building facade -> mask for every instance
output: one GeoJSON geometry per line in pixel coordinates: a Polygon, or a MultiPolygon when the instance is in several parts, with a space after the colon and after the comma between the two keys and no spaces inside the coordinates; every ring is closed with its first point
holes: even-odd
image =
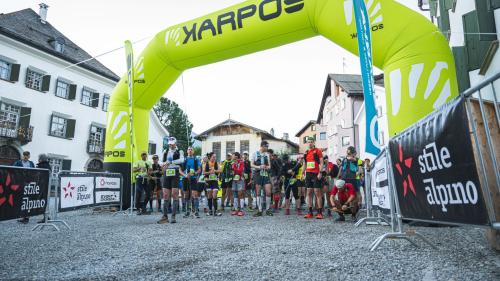
{"type": "MultiPolygon", "coordinates": [[[[348,146],[354,146],[359,153],[364,146],[364,124],[355,122],[357,117],[364,115],[364,98],[363,93],[362,80],[360,75],[345,74],[328,74],[324,92],[316,122],[326,128],[327,142],[327,154],[330,159],[335,159],[345,157],[348,146]]],[[[379,138],[382,139],[386,138],[387,126],[387,120],[383,121],[383,114],[385,106],[381,101],[385,101],[385,91],[383,87],[383,75],[375,77],[375,83],[377,112],[382,120],[379,120],[380,128],[379,138]]]]}
{"type": "Polygon", "coordinates": [[[308,150],[307,139],[311,138],[315,139],[315,143],[316,147],[326,151],[328,147],[327,138],[327,132],[326,127],[322,124],[318,124],[315,120],[311,120],[295,135],[299,141],[299,153],[304,153],[308,150]]]}
{"type": "Polygon", "coordinates": [[[268,132],[242,123],[231,119],[229,119],[199,134],[196,138],[201,141],[202,155],[204,155],[210,152],[214,152],[219,162],[225,158],[228,153],[232,153],[236,151],[241,153],[247,151],[251,154],[259,149],[261,141],[265,140],[269,142],[269,148],[273,149],[275,153],[281,154],[285,153],[289,154],[293,154],[297,153],[299,148],[297,144],[286,139],[277,138],[268,132]]]}
{"type": "MultiPolygon", "coordinates": [[[[44,153],[48,155],[54,176],[61,170],[92,171],[103,171],[104,142],[106,135],[106,114],[111,92],[120,78],[96,60],[53,27],[49,22],[31,9],[0,15],[0,164],[9,165],[21,157],[22,151],[30,151],[32,159],[36,164],[39,153],[44,153]],[[72,65],[84,60],[89,60],[76,66],[72,65]]],[[[152,125],[149,130],[150,146],[151,152],[161,152],[162,137],[167,133],[153,112],[150,118],[152,125]]]]}

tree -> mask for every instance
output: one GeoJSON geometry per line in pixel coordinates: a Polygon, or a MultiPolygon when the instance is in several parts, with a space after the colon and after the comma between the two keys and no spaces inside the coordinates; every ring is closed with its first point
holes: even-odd
{"type": "Polygon", "coordinates": [[[153,107],[153,111],[159,119],[161,123],[167,130],[169,134],[177,139],[177,145],[181,150],[186,151],[188,146],[193,144],[192,133],[192,129],[193,125],[189,120],[187,115],[183,111],[176,102],[172,101],[165,97],[161,97],[157,104],[153,107]]]}

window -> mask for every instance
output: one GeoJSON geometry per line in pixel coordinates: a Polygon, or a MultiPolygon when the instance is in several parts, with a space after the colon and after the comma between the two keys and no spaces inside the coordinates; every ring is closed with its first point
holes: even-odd
{"type": "Polygon", "coordinates": [[[49,135],[58,137],[67,138],[73,138],[74,136],[75,124],[75,120],[62,117],[56,115],[52,115],[51,119],[50,130],[49,135]]]}
{"type": "Polygon", "coordinates": [[[316,126],[314,125],[311,126],[311,131],[316,131],[316,126]]]}
{"type": "Polygon", "coordinates": [[[56,93],[55,95],[62,98],[68,99],[69,95],[69,83],[63,82],[65,81],[58,80],[57,82],[56,89],[56,93]]]}
{"type": "Polygon", "coordinates": [[[15,105],[4,103],[0,103],[0,136],[12,137],[13,138],[17,137],[17,129],[19,122],[20,117],[21,107],[15,105]]]}
{"type": "Polygon", "coordinates": [[[306,144],[307,142],[308,137],[306,136],[304,136],[303,139],[303,143],[306,144]]]}
{"type": "Polygon", "coordinates": [[[320,135],[320,140],[326,140],[326,132],[321,132],[320,135]]]}
{"type": "Polygon", "coordinates": [[[10,80],[12,65],[11,63],[1,60],[0,61],[0,79],[6,80],[10,80]]]}
{"type": "Polygon", "coordinates": [[[250,149],[249,140],[244,140],[240,141],[240,153],[242,153],[246,151],[249,152],[250,149]]]}
{"type": "Polygon", "coordinates": [[[81,100],[81,104],[91,107],[97,107],[99,103],[99,93],[98,93],[95,91],[86,87],[85,86],[82,90],[81,100]]]}
{"type": "Polygon", "coordinates": [[[99,127],[95,125],[91,125],[91,129],[89,138],[92,144],[102,144],[104,141],[104,133],[105,129],[101,127],[99,127]]]}
{"type": "Polygon", "coordinates": [[[235,152],[235,141],[230,141],[226,142],[226,155],[230,153],[231,153],[231,154],[235,152]]]}
{"type": "Polygon", "coordinates": [[[212,144],[212,152],[214,153],[216,157],[216,161],[219,162],[220,162],[221,156],[220,158],[221,150],[221,143],[219,142],[215,142],[213,143],[212,144]]]}
{"type": "Polygon", "coordinates": [[[49,157],[49,163],[51,167],[51,181],[52,185],[57,185],[58,183],[58,175],[60,171],[70,171],[71,169],[71,160],[67,159],[63,159],[58,157],[49,157]]]}
{"type": "Polygon", "coordinates": [[[90,172],[100,172],[104,171],[103,163],[101,160],[97,159],[92,159],[87,166],[87,171],[90,172]]]}
{"type": "Polygon", "coordinates": [[[348,136],[343,136],[342,139],[342,146],[346,146],[350,145],[350,137],[348,136]]]}
{"type": "Polygon", "coordinates": [[[42,91],[42,80],[43,74],[37,72],[28,68],[27,70],[26,79],[26,87],[30,88],[35,90],[42,91]]]}
{"type": "Polygon", "coordinates": [[[110,98],[109,95],[103,95],[103,101],[102,110],[106,112],[108,111],[108,107],[110,98]]]}
{"type": "Polygon", "coordinates": [[[157,148],[156,150],[157,145],[154,143],[149,143],[148,146],[148,153],[149,155],[153,155],[157,153],[157,148]]]}

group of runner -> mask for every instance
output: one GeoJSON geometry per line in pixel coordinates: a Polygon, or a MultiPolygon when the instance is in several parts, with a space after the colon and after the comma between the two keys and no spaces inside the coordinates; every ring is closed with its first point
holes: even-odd
{"type": "Polygon", "coordinates": [[[265,140],[261,142],[260,149],[250,156],[247,151],[228,154],[225,160],[219,164],[214,153],[209,153],[201,159],[195,156],[193,148],[187,148],[187,156],[177,147],[175,137],[170,137],[168,141],[169,149],[164,152],[162,165],[157,155],[153,155],[153,163],[147,162],[147,154],[143,152],[142,159],[133,164],[136,175],[136,206],[139,214],[147,214],[146,204],[152,197],[152,191],[156,192],[158,207],[163,214],[157,224],[176,223],[176,216],[179,211],[179,189],[181,185],[184,217],[200,218],[200,197],[204,191],[206,199],[206,216],[221,216],[226,206],[231,207],[231,215],[244,216],[246,211],[254,212],[253,217],[272,216],[283,206],[286,215],[290,215],[291,198],[295,200],[296,215],[302,215],[303,204],[307,202],[307,211],[304,218],[324,219],[323,209],[327,209],[328,216],[332,216],[332,211],[338,214],[337,222],[345,220],[344,214],[350,213],[355,221],[361,196],[359,188],[363,185],[362,170],[363,161],[359,160],[353,147],[348,148],[347,157],[334,163],[328,161],[328,157],[323,155],[322,150],[315,147],[314,139],[308,139],[308,151],[293,160],[286,154],[279,158],[269,147],[269,143],[265,140]],[[219,189],[223,190],[220,207],[218,195],[219,189]],[[148,180],[151,184],[149,190],[145,184],[148,180]]]}

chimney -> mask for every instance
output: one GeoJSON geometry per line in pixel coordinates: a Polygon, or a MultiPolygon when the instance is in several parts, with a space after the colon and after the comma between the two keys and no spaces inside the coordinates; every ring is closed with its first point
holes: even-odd
{"type": "Polygon", "coordinates": [[[270,134],[273,136],[275,136],[275,132],[273,128],[270,129],[270,134]]]}
{"type": "Polygon", "coordinates": [[[40,7],[39,11],[40,21],[44,24],[46,23],[47,15],[47,11],[49,7],[48,5],[44,3],[40,3],[39,6],[40,7]]]}
{"type": "Polygon", "coordinates": [[[288,141],[289,139],[289,134],[287,133],[283,133],[283,138],[281,139],[286,140],[288,141]]]}

